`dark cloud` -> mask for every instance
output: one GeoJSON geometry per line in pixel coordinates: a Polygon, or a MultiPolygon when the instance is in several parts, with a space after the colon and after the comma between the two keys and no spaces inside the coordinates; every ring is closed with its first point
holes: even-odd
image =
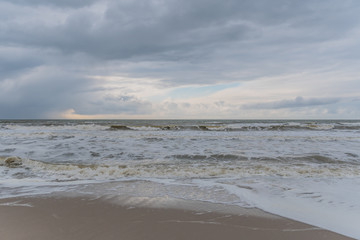
{"type": "MultiPolygon", "coordinates": [[[[345,31],[355,22],[338,14],[334,16],[335,11],[343,10],[350,11],[349,1],[332,7],[333,2],[314,5],[312,1],[293,1],[279,0],[275,2],[269,1],[230,0],[220,1],[213,0],[183,1],[141,1],[109,1],[105,12],[85,8],[69,13],[65,21],[59,21],[58,25],[48,26],[45,21],[30,21],[26,26],[13,23],[10,20],[1,36],[0,41],[40,47],[52,47],[68,53],[80,52],[106,59],[124,59],[136,56],[144,56],[152,58],[159,58],[159,53],[166,53],[172,57],[187,54],[198,48],[203,48],[210,45],[231,42],[244,41],[255,38],[266,40],[269,36],[265,35],[261,28],[275,26],[294,31],[298,29],[309,29],[308,33],[304,32],[290,36],[278,36],[275,41],[295,41],[298,37],[302,42],[308,38],[313,39],[318,37],[323,40],[328,37],[335,24],[336,32],[345,31]],[[328,26],[329,21],[332,25],[328,26]],[[307,23],[311,21],[312,25],[307,23]]],[[[37,0],[32,3],[44,4],[49,2],[37,0]]],[[[74,1],[74,3],[93,3],[88,1],[74,1]]],[[[275,32],[276,36],[281,32],[275,32]]]]}
{"type": "Polygon", "coordinates": [[[40,67],[40,68],[29,71],[18,77],[2,83],[0,93],[0,118],[44,118],[48,112],[56,110],[64,110],[81,99],[78,99],[77,93],[84,85],[88,84],[88,80],[81,78],[81,77],[66,73],[56,68],[44,68],[40,67]]]}
{"type": "Polygon", "coordinates": [[[270,102],[263,103],[247,104],[242,106],[243,108],[248,109],[274,109],[291,108],[310,107],[312,106],[325,105],[337,103],[341,100],[337,98],[310,98],[306,99],[300,96],[299,96],[292,100],[285,100],[270,102]]]}
{"type": "Polygon", "coordinates": [[[29,59],[28,62],[26,59],[16,60],[10,61],[1,57],[0,58],[0,81],[3,81],[8,78],[23,72],[40,65],[40,62],[29,59]]]}
{"type": "Polygon", "coordinates": [[[43,5],[61,7],[81,7],[90,5],[96,1],[98,0],[59,0],[61,1],[55,0],[0,0],[0,2],[9,2],[15,4],[23,5],[28,6],[36,6],[43,5]]]}
{"type": "Polygon", "coordinates": [[[27,49],[12,47],[0,47],[0,82],[5,80],[11,77],[24,73],[24,72],[41,65],[44,63],[44,59],[38,56],[39,52],[27,49]]]}

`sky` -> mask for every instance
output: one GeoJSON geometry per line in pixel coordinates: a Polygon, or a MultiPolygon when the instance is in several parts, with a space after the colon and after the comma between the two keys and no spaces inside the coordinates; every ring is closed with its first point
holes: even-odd
{"type": "Polygon", "coordinates": [[[289,119],[360,119],[360,1],[352,0],[190,0],[0,0],[0,119],[71,118],[76,119],[289,119]]]}

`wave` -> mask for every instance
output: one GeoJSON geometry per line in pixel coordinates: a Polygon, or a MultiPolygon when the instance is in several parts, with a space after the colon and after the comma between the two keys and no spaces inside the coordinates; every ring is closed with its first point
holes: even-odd
{"type": "Polygon", "coordinates": [[[239,161],[232,155],[222,155],[206,157],[202,155],[189,156],[173,155],[178,161],[159,160],[155,161],[140,160],[136,161],[125,161],[120,164],[90,164],[60,163],[50,163],[28,159],[24,159],[17,157],[4,157],[0,158],[0,166],[11,168],[21,168],[24,172],[20,174],[16,172],[16,178],[23,177],[36,176],[54,181],[93,180],[114,180],[128,178],[215,178],[233,178],[257,176],[307,177],[360,177],[360,165],[356,164],[340,162],[330,164],[328,159],[318,157],[315,162],[291,161],[285,162],[281,159],[264,159],[258,160],[250,159],[239,161]],[[213,161],[215,157],[228,161],[213,161]],[[195,159],[201,161],[181,161],[188,158],[193,160],[195,159]],[[322,163],[315,163],[319,161],[322,163]]]}
{"type": "Polygon", "coordinates": [[[147,125],[139,126],[117,125],[112,125],[106,130],[122,130],[145,131],[230,131],[289,131],[312,130],[317,131],[340,130],[360,130],[360,125],[347,125],[325,124],[316,124],[310,123],[312,124],[290,125],[286,124],[278,125],[240,125],[240,124],[232,126],[224,125],[196,125],[192,126],[184,125],[171,125],[157,126],[147,125]]]}
{"type": "Polygon", "coordinates": [[[198,154],[180,154],[170,155],[166,157],[167,159],[184,160],[202,161],[215,162],[229,162],[233,163],[246,162],[250,164],[256,163],[260,163],[265,165],[270,164],[288,164],[292,165],[311,164],[353,164],[357,166],[360,166],[359,156],[351,153],[347,153],[348,157],[346,160],[338,159],[329,156],[325,156],[317,154],[310,154],[302,156],[296,156],[288,157],[284,156],[274,157],[251,157],[243,155],[229,154],[212,154],[208,155],[198,154]]]}
{"type": "Polygon", "coordinates": [[[211,126],[197,125],[193,126],[181,125],[165,125],[163,126],[151,125],[133,126],[119,125],[111,125],[109,129],[107,130],[132,130],[145,131],[147,130],[152,131],[161,130],[166,131],[187,130],[192,130],[196,131],[197,130],[201,131],[220,130],[225,130],[224,127],[220,126],[211,126]]]}
{"type": "Polygon", "coordinates": [[[111,125],[109,130],[132,130],[130,127],[121,125],[113,125],[112,127],[111,125]]]}
{"type": "Polygon", "coordinates": [[[0,157],[0,166],[5,166],[10,168],[14,168],[22,166],[22,159],[18,157],[14,156],[15,157],[0,157]]]}
{"type": "Polygon", "coordinates": [[[288,121],[282,120],[266,120],[262,121],[258,120],[247,121],[243,120],[221,120],[217,121],[201,120],[85,120],[0,120],[0,129],[9,130],[21,128],[38,127],[42,128],[69,129],[90,130],[94,129],[103,130],[116,130],[123,131],[127,130],[138,131],[294,131],[309,130],[320,131],[339,130],[360,131],[360,121],[355,120],[351,121],[339,120],[313,120],[315,121],[299,120],[288,121]]]}
{"type": "Polygon", "coordinates": [[[250,159],[244,156],[232,154],[218,154],[204,155],[198,154],[200,155],[182,154],[178,154],[176,155],[172,155],[165,157],[168,158],[182,160],[196,160],[223,161],[230,161],[239,160],[241,161],[248,160],[250,159]]]}

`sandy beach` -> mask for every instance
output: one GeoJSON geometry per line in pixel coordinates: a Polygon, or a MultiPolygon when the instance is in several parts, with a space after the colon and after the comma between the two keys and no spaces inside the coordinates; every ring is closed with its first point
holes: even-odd
{"type": "Polygon", "coordinates": [[[140,239],[168,240],[173,239],[238,239],[294,239],[316,239],[339,240],[352,239],[347,237],[325,230],[305,224],[276,216],[272,217],[263,217],[250,214],[241,215],[203,211],[195,211],[176,209],[123,206],[99,199],[52,197],[36,198],[16,198],[0,200],[0,233],[1,239],[12,240],[46,240],[50,239],[57,240],[63,239],[72,240],[81,240],[100,239],[104,240],[121,239],[131,240],[140,239]]]}

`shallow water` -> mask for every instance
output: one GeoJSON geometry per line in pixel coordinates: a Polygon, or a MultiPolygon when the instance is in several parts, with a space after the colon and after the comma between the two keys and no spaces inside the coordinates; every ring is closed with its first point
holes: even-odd
{"type": "Polygon", "coordinates": [[[112,196],[125,195],[143,197],[166,197],[196,200],[260,208],[266,211],[305,222],[350,236],[360,238],[360,231],[357,223],[360,216],[360,121],[329,120],[325,121],[304,120],[300,121],[247,121],[225,120],[125,120],[74,121],[62,120],[32,120],[10,121],[0,121],[0,187],[1,197],[30,195],[63,191],[73,191],[88,193],[94,193],[98,196],[112,196]]]}

